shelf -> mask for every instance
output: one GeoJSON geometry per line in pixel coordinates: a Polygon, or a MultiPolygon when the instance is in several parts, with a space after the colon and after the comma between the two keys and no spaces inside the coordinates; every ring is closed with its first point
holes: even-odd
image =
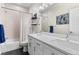
{"type": "Polygon", "coordinates": [[[36,18],[38,19],[33,19],[31,20],[36,20],[41,18],[36,18]]]}
{"type": "Polygon", "coordinates": [[[32,23],[32,25],[39,25],[36,23],[32,23]]]}
{"type": "Polygon", "coordinates": [[[33,23],[30,25],[39,25],[41,24],[33,23]]]}

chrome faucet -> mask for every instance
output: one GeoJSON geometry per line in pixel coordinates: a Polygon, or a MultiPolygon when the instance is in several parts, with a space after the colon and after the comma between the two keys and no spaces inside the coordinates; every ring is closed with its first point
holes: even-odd
{"type": "Polygon", "coordinates": [[[68,42],[70,40],[68,39],[69,37],[72,33],[72,31],[69,32],[65,35],[67,35],[66,38],[68,42]]]}
{"type": "Polygon", "coordinates": [[[67,35],[66,38],[68,38],[70,34],[71,36],[72,32],[73,31],[69,31],[66,35],[67,35]]]}

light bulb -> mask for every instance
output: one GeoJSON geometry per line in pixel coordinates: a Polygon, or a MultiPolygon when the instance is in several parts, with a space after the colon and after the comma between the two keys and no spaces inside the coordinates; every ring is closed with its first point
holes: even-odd
{"type": "Polygon", "coordinates": [[[48,6],[48,4],[42,4],[43,7],[47,8],[48,6]]]}
{"type": "Polygon", "coordinates": [[[41,6],[38,8],[43,10],[44,8],[45,7],[41,6]]]}

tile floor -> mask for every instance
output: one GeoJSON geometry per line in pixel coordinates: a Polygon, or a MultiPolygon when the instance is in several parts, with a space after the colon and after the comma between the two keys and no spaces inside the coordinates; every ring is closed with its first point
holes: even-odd
{"type": "Polygon", "coordinates": [[[27,52],[23,52],[22,49],[23,48],[19,49],[18,49],[11,51],[4,53],[1,54],[3,55],[29,55],[29,53],[27,52]]]}

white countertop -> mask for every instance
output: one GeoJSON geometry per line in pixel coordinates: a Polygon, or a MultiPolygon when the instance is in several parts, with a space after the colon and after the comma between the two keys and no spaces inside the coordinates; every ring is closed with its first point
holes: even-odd
{"type": "Polygon", "coordinates": [[[48,33],[38,33],[36,34],[29,34],[29,36],[30,36],[37,39],[38,40],[45,43],[49,45],[60,49],[71,54],[75,55],[79,55],[79,44],[73,43],[73,41],[68,42],[65,37],[65,35],[61,34],[60,33],[60,37],[58,33],[56,36],[54,34],[48,33]]]}

